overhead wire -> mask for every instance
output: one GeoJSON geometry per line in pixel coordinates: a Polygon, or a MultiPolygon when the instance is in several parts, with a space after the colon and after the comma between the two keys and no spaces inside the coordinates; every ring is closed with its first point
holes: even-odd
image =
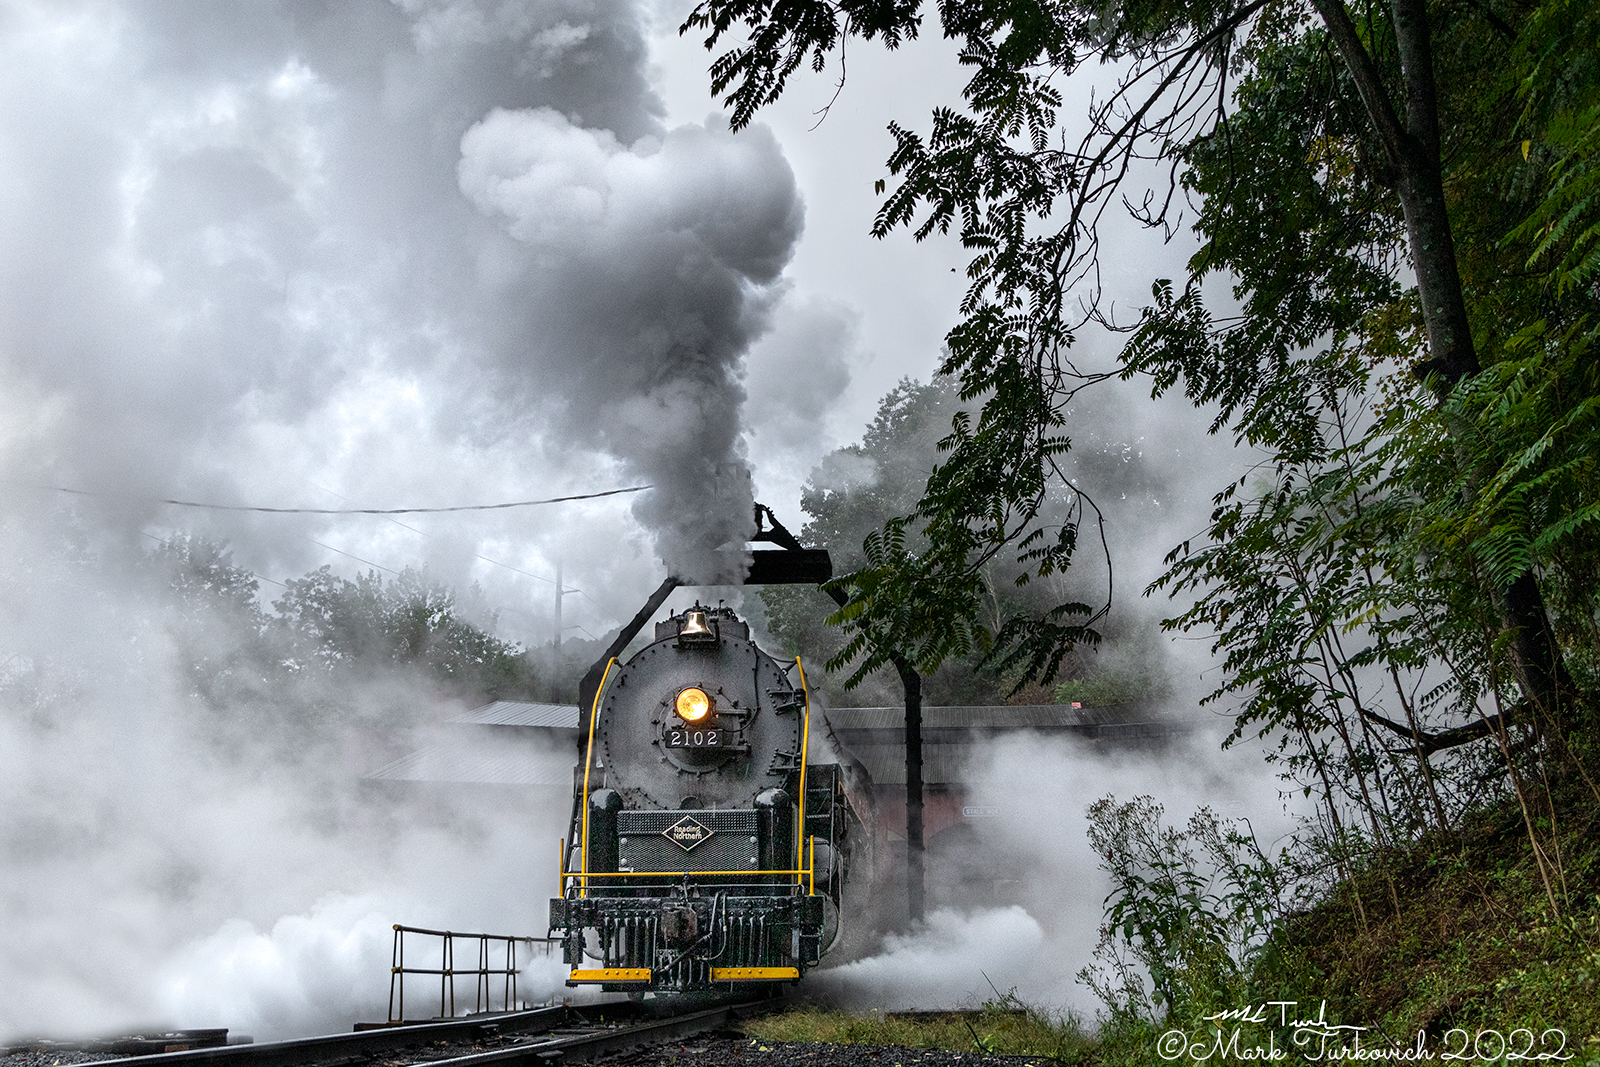
{"type": "Polygon", "coordinates": [[[323,548],[352,559],[374,568],[398,576],[402,575],[400,571],[385,567],[363,558],[328,545],[313,538],[305,537],[306,540],[323,548]]]}
{"type": "MultiPolygon", "coordinates": [[[[292,508],[246,505],[230,505],[165,498],[154,498],[50,485],[32,487],[76,496],[137,500],[145,502],[210,510],[280,514],[307,514],[330,515],[352,514],[390,516],[402,514],[433,514],[496,510],[610,497],[647,490],[654,487],[648,484],[596,492],[533,500],[505,502],[493,504],[422,508],[375,509],[371,508],[292,508]]],[[[305,536],[305,540],[320,547],[386,573],[399,576],[400,572],[305,536]]],[[[548,584],[557,584],[553,580],[474,552],[476,558],[548,584]]],[[[426,538],[426,532],[391,518],[391,522],[426,538]]],[[[581,594],[598,607],[598,603],[581,588],[570,588],[562,591],[581,594]]],[[[284,583],[250,572],[259,579],[287,589],[284,583]]],[[[164,544],[164,540],[146,532],[145,536],[164,544]]],[[[337,497],[337,493],[318,486],[321,490],[337,497]]]]}
{"type": "MultiPolygon", "coordinates": [[[[555,580],[533,573],[475,552],[473,554],[475,558],[545,583],[555,585],[555,580]]],[[[429,536],[425,531],[409,525],[391,517],[386,520],[425,538],[429,536]]],[[[597,607],[601,605],[581,588],[563,588],[564,592],[581,594],[597,607]]],[[[319,490],[342,500],[346,499],[339,494],[322,486],[310,483],[319,490]]],[[[520,609],[505,609],[515,611],[520,609]]]]}
{"type": "Polygon", "coordinates": [[[497,503],[434,507],[390,508],[298,508],[221,504],[86,490],[62,486],[46,485],[33,488],[80,496],[130,500],[209,510],[281,514],[315,514],[328,515],[351,514],[384,515],[409,514],[433,514],[497,510],[603,498],[643,491],[654,487],[650,485],[626,487],[591,493],[577,494],[548,498],[497,503]]]}
{"type": "MultiPolygon", "coordinates": [[[[554,580],[532,573],[475,552],[474,557],[478,559],[548,584],[555,584],[554,580]]],[[[391,517],[386,520],[391,523],[425,538],[430,537],[426,532],[391,517]]],[[[339,494],[322,486],[311,483],[317,489],[341,500],[347,499],[339,494]]],[[[567,591],[581,593],[583,590],[573,589],[567,591]]]]}
{"type": "MultiPolygon", "coordinates": [[[[548,584],[556,584],[553,580],[485,556],[475,552],[473,557],[548,584]]],[[[306,536],[307,540],[322,547],[392,574],[399,573],[315,540],[306,536]]],[[[392,517],[385,517],[387,521],[426,539],[430,536],[423,530],[399,521],[392,517]]],[[[495,611],[507,611],[533,618],[538,618],[537,614],[521,609],[490,603],[495,611]]],[[[338,499],[346,499],[341,494],[311,482],[313,487],[338,499]]],[[[579,593],[592,600],[582,589],[566,589],[567,592],[579,593]]]]}

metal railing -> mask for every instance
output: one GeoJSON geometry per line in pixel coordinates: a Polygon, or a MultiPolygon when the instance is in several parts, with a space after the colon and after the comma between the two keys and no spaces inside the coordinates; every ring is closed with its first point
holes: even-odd
{"type": "Polygon", "coordinates": [[[517,996],[517,945],[540,946],[540,954],[547,956],[558,939],[460,932],[408,927],[395,923],[391,963],[391,982],[388,1020],[389,1026],[424,1021],[405,1018],[405,975],[439,976],[439,1009],[436,1018],[455,1018],[457,1010],[455,980],[457,975],[472,975],[475,980],[473,1007],[463,1014],[493,1011],[492,996],[496,984],[501,986],[501,1011],[512,1011],[526,1008],[517,996]],[[437,967],[407,967],[405,940],[406,934],[437,938],[441,941],[437,967]],[[476,967],[457,968],[455,961],[456,940],[477,941],[476,967]],[[503,961],[492,960],[503,946],[503,961]],[[490,966],[494,962],[503,962],[503,966],[490,966]]]}

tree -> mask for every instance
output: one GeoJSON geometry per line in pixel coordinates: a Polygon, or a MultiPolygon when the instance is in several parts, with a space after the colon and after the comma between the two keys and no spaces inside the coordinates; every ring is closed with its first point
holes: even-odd
{"type": "Polygon", "coordinates": [[[178,654],[178,661],[192,693],[212,708],[233,706],[259,699],[274,684],[275,658],[266,651],[268,622],[257,599],[259,584],[255,574],[236,565],[227,546],[185,533],[161,542],[145,557],[149,577],[154,579],[155,600],[169,605],[164,624],[178,654]]]}
{"type": "Polygon", "coordinates": [[[1231,676],[1218,693],[1240,699],[1240,728],[1289,729],[1329,795],[1342,780],[1378,840],[1451,821],[1448,809],[1470,802],[1471,756],[1442,778],[1429,763],[1433,755],[1488,738],[1497,742],[1509,783],[1577,770],[1595,755],[1593,660],[1595,586],[1573,576],[1591,574],[1594,556],[1596,380],[1588,359],[1595,301],[1546,269],[1529,270],[1533,232],[1554,232],[1549,180],[1561,172],[1555,135],[1573,129],[1570,108],[1594,97],[1593,72],[1566,70],[1550,85],[1528,57],[1550,58],[1573,30],[1593,36],[1593,16],[1561,19],[1552,5],[1512,26],[1480,11],[1445,9],[1438,66],[1452,92],[1441,104],[1451,130],[1450,202],[1464,239],[1456,256],[1482,367],[1429,397],[1383,371],[1416,350],[1408,335],[1427,333],[1419,294],[1407,294],[1386,260],[1404,246],[1402,205],[1364,172],[1375,158],[1354,82],[1320,59],[1318,36],[1294,33],[1258,38],[1256,72],[1240,86],[1228,125],[1190,146],[1186,181],[1203,202],[1197,228],[1207,239],[1183,295],[1164,290],[1133,340],[1128,361],[1169,384],[1182,376],[1195,397],[1223,403],[1226,416],[1275,453],[1270,490],[1220,497],[1206,546],[1177,554],[1167,586],[1203,596],[1176,624],[1219,633],[1231,676]],[[1211,271],[1235,274],[1244,312],[1223,331],[1203,307],[1197,281],[1211,271]],[[1326,339],[1312,357],[1280,358],[1309,343],[1286,334],[1326,339]],[[1541,134],[1518,148],[1507,134],[1519,128],[1541,134]],[[1233,178],[1239,158],[1250,159],[1250,183],[1233,178]]]}
{"type": "MultiPolygon", "coordinates": [[[[803,488],[800,505],[808,517],[799,540],[829,550],[836,570],[853,571],[865,563],[862,544],[890,518],[913,511],[922,485],[938,459],[937,444],[959,403],[953,383],[941,378],[926,384],[905,378],[881,399],[877,414],[859,442],[827,455],[803,488]]],[[[804,652],[818,661],[829,661],[840,653],[845,639],[825,622],[831,610],[812,588],[793,586],[766,586],[761,591],[769,631],[792,653],[804,652]]],[[[971,671],[946,662],[932,677],[924,679],[924,697],[936,703],[981,703],[993,698],[993,683],[976,680],[971,671]]],[[[898,681],[881,670],[864,677],[854,699],[891,704],[899,702],[898,681]]],[[[824,675],[824,686],[834,676],[824,675]]]]}
{"type": "MultiPolygon", "coordinates": [[[[868,561],[862,546],[891,519],[914,511],[928,476],[940,459],[939,445],[961,403],[954,381],[938,376],[926,384],[905,378],[881,399],[877,413],[859,441],[826,455],[802,488],[801,505],[808,518],[800,540],[829,550],[837,571],[855,571],[868,561]]],[[[1112,497],[1111,514],[1147,522],[1165,487],[1135,445],[1111,431],[1116,416],[1076,412],[1072,419],[1076,445],[1071,459],[1072,491],[1057,493],[1052,510],[1057,518],[1067,515],[1083,491],[1112,497]]],[[[1097,656],[1073,655],[1063,664],[1065,699],[1107,704],[1147,692],[1160,668],[1148,662],[1148,650],[1132,651],[1138,639],[1123,617],[1098,621],[1098,630],[1124,663],[1109,672],[1097,656]],[[1143,670],[1128,669],[1136,658],[1143,670]]],[[[994,560],[983,570],[979,625],[991,641],[1008,615],[1017,610],[1044,611],[1062,599],[1069,583],[1081,590],[1074,599],[1085,600],[1104,592],[1105,574],[1081,567],[1052,581],[1015,585],[1019,570],[1011,560],[994,560]]],[[[761,590],[769,631],[791,651],[819,661],[832,660],[844,648],[845,636],[827,624],[827,603],[801,587],[771,586],[761,590]]],[[[1038,686],[1016,695],[1011,681],[980,665],[978,653],[946,659],[923,683],[924,697],[933,704],[965,705],[1049,701],[1053,694],[1038,686]]],[[[886,670],[861,678],[852,695],[856,702],[890,704],[899,699],[886,670]]],[[[921,551],[926,541],[913,529],[909,538],[911,551],[921,551]]],[[[840,676],[825,675],[824,686],[840,676]]]]}
{"type": "Polygon", "coordinates": [[[535,683],[526,654],[463,619],[453,591],[408,568],[388,584],[375,571],[360,575],[353,581],[334,575],[326,565],[303,578],[287,581],[285,595],[274,604],[287,645],[286,660],[293,670],[370,673],[400,666],[416,666],[447,688],[496,698],[521,695],[535,683]]]}
{"type": "MultiPolygon", "coordinates": [[[[872,227],[878,237],[905,225],[919,238],[956,227],[971,256],[968,287],[943,371],[960,377],[962,398],[984,401],[976,421],[958,416],[917,509],[868,544],[867,565],[844,578],[852,603],[837,617],[859,639],[910,650],[924,669],[983,644],[975,629],[982,567],[1009,546],[1035,579],[1070,563],[1079,527],[1040,521],[1067,447],[1060,412],[1097,375],[1080,373],[1067,356],[1076,329],[1099,317],[1095,287],[1100,219],[1120,202],[1148,225],[1169,227],[1192,201],[1203,246],[1181,291],[1161,282],[1127,349],[1124,369],[1221,407],[1216,427],[1271,451],[1277,467],[1313,479],[1345,463],[1377,492],[1344,499],[1392,506],[1386,537],[1333,512],[1327,544],[1342,569],[1357,562],[1363,544],[1383,544],[1383,559],[1369,557],[1379,617],[1421,597],[1442,610],[1457,646],[1481,631],[1485,599],[1500,630],[1483,653],[1488,691],[1509,698],[1488,723],[1542,720],[1545,737],[1587,730],[1591,697],[1578,691],[1566,661],[1594,599],[1571,601],[1565,618],[1552,621],[1542,586],[1553,582],[1548,562],[1524,547],[1592,528],[1587,510],[1567,511],[1540,467],[1552,425],[1585,426],[1595,385],[1570,369],[1596,296],[1573,256],[1596,209],[1567,179],[1572,215],[1546,216],[1541,233],[1575,280],[1563,290],[1516,268],[1537,242],[1517,224],[1537,218],[1553,173],[1545,136],[1595,104],[1594,15],[1574,2],[1500,10],[1476,0],[1398,0],[1353,11],[1339,0],[1191,0],[1187,3],[953,0],[939,7],[941,30],[960,45],[963,105],[938,105],[927,137],[895,123],[890,188],[872,227]],[[1547,356],[1542,416],[1521,415],[1522,451],[1506,453],[1495,423],[1523,395],[1506,376],[1518,342],[1547,356]],[[1117,64],[1118,83],[1092,105],[1082,139],[1066,140],[1058,79],[1099,60],[1117,64]],[[1207,306],[1199,284],[1211,273],[1230,278],[1244,312],[1231,322],[1207,306]],[[1437,535],[1455,513],[1478,521],[1454,539],[1397,537],[1397,526],[1420,521],[1437,535]],[[1135,176],[1159,167],[1167,177],[1147,194],[1130,196],[1135,176]],[[1427,403],[1387,368],[1407,367],[1429,387],[1427,403]],[[1476,244],[1460,249],[1455,230],[1465,223],[1476,244]],[[908,527],[927,536],[926,549],[910,548],[908,527]],[[1517,683],[1512,693],[1493,664],[1503,662],[1517,683]],[[1517,507],[1538,498],[1552,507],[1538,514],[1517,507]]],[[[802,63],[820,71],[852,35],[894,47],[923,28],[918,1],[702,0],[683,28],[705,30],[708,49],[738,38],[711,63],[713,92],[725,93],[737,128],[778,97],[802,63]]],[[[1089,608],[1069,602],[1002,625],[989,655],[1049,679],[1072,644],[1089,638],[1089,608]]],[[[1193,574],[1203,581],[1249,581],[1244,571],[1193,574]]],[[[1554,442],[1568,459],[1575,433],[1554,442]]]]}

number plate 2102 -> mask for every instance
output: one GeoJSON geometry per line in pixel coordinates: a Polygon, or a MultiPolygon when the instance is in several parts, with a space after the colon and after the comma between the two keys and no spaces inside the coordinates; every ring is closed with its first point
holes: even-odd
{"type": "Polygon", "coordinates": [[[693,728],[673,727],[665,730],[664,735],[665,748],[715,749],[731,746],[734,742],[735,732],[720,728],[693,728]]]}

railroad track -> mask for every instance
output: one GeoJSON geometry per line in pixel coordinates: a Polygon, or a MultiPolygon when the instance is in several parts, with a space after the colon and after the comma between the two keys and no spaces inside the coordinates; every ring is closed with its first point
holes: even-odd
{"type": "Polygon", "coordinates": [[[477,1015],[464,1019],[393,1027],[295,1040],[198,1049],[99,1061],[94,1067],[358,1067],[365,1064],[384,1067],[423,1063],[430,1067],[538,1067],[567,1062],[579,1062],[725,1027],[780,1005],[781,997],[697,999],[680,1005],[654,1001],[545,1008],[519,1012],[477,1015]]]}

